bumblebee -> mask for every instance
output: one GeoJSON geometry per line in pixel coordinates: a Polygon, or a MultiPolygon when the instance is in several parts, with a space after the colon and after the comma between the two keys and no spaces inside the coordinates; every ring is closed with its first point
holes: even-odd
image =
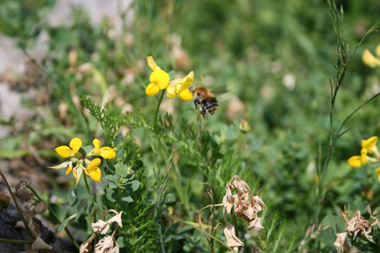
{"type": "Polygon", "coordinates": [[[202,87],[197,87],[193,92],[193,99],[195,106],[196,110],[197,109],[199,104],[200,106],[200,113],[203,117],[206,113],[206,112],[210,113],[212,116],[218,109],[218,102],[214,95],[213,95],[209,89],[202,87]]]}

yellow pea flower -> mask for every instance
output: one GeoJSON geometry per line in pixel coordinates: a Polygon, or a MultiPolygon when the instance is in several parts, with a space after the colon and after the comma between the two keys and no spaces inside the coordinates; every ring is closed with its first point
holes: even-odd
{"type": "Polygon", "coordinates": [[[379,175],[378,178],[378,182],[380,183],[380,167],[376,169],[375,172],[376,175],[379,175]]]}
{"type": "Polygon", "coordinates": [[[70,142],[69,147],[67,146],[60,146],[55,149],[55,150],[60,156],[64,158],[68,158],[76,155],[81,147],[82,145],[82,141],[78,138],[73,138],[70,142]]]}
{"type": "Polygon", "coordinates": [[[361,151],[361,155],[359,156],[354,156],[349,159],[348,158],[348,162],[352,167],[359,168],[363,166],[368,163],[367,158],[367,153],[368,153],[366,149],[362,149],[361,151]]]}
{"type": "Polygon", "coordinates": [[[101,159],[99,158],[94,158],[96,159],[92,160],[84,171],[93,181],[100,182],[101,176],[101,171],[98,166],[101,164],[101,159]]]}
{"type": "Polygon", "coordinates": [[[99,148],[101,147],[101,143],[98,139],[94,139],[93,142],[95,148],[87,155],[90,156],[94,154],[102,157],[106,159],[113,159],[116,155],[115,148],[105,147],[99,148]]]}
{"type": "Polygon", "coordinates": [[[363,53],[362,59],[365,65],[366,65],[372,68],[379,66],[380,66],[380,60],[373,55],[368,49],[365,49],[363,53]]]}
{"type": "Polygon", "coordinates": [[[150,76],[150,84],[147,86],[146,91],[146,95],[150,96],[154,96],[158,93],[160,89],[165,89],[168,85],[170,78],[168,73],[163,70],[157,65],[152,56],[147,56],[147,61],[149,68],[153,71],[150,76]]]}
{"type": "Polygon", "coordinates": [[[194,80],[194,73],[192,70],[186,77],[179,79],[174,80],[173,84],[170,84],[166,89],[168,99],[169,98],[173,98],[177,95],[181,100],[188,101],[192,99],[193,98],[192,94],[188,88],[193,82],[194,80]]]}
{"type": "Polygon", "coordinates": [[[373,136],[366,140],[363,140],[361,141],[362,147],[363,148],[367,149],[369,154],[374,154],[378,157],[380,157],[379,151],[378,150],[376,144],[378,140],[378,137],[374,136],[373,136]]]}
{"type": "MultiPolygon", "coordinates": [[[[360,156],[354,156],[348,159],[348,162],[352,167],[359,168],[369,163],[380,163],[380,154],[376,146],[377,141],[379,137],[373,136],[366,140],[362,140],[361,143],[362,147],[360,156]],[[369,154],[373,154],[376,158],[367,155],[369,154]]],[[[380,167],[375,170],[375,174],[379,175],[378,179],[380,184],[380,167]]]]}
{"type": "Polygon", "coordinates": [[[101,175],[101,171],[98,166],[102,163],[100,158],[88,159],[88,157],[93,156],[100,156],[106,159],[113,159],[116,155],[115,148],[105,147],[101,147],[101,142],[97,139],[93,139],[94,149],[84,157],[81,155],[77,157],[79,149],[82,145],[82,141],[78,138],[73,138],[68,146],[60,146],[54,150],[60,155],[65,158],[69,158],[69,161],[66,161],[56,166],[49,167],[52,169],[66,169],[66,175],[72,172],[74,177],[76,180],[76,185],[78,184],[84,171],[93,181],[100,182],[101,175]],[[88,164],[87,168],[84,167],[84,164],[88,164]]]}

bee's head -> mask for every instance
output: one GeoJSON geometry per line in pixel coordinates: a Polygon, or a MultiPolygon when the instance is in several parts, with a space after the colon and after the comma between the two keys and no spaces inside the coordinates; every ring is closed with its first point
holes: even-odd
{"type": "Polygon", "coordinates": [[[196,98],[197,97],[201,97],[206,95],[207,94],[206,90],[207,92],[207,89],[203,87],[199,87],[192,91],[194,97],[196,98]]]}

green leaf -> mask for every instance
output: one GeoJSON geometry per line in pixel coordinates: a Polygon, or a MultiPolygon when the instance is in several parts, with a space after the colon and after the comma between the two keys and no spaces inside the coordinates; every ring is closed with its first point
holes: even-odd
{"type": "Polygon", "coordinates": [[[77,214],[77,218],[76,216],[75,220],[77,222],[81,215],[84,214],[87,207],[87,204],[83,205],[85,204],[81,204],[80,206],[79,204],[79,209],[76,214],[77,214]]]}
{"type": "Polygon", "coordinates": [[[116,164],[115,169],[115,173],[118,175],[123,176],[127,175],[128,171],[128,166],[121,164],[116,164]]]}
{"type": "Polygon", "coordinates": [[[67,194],[67,198],[69,202],[70,206],[73,206],[78,203],[78,195],[75,188],[70,188],[67,194]]]}
{"type": "Polygon", "coordinates": [[[321,235],[317,237],[317,240],[329,246],[333,246],[337,236],[336,235],[332,228],[329,228],[321,231],[321,235]]]}
{"type": "Polygon", "coordinates": [[[127,204],[133,202],[133,200],[131,196],[125,196],[127,197],[122,197],[121,200],[122,202],[126,202],[127,204]]]}
{"type": "Polygon", "coordinates": [[[137,189],[139,188],[141,184],[140,181],[136,180],[134,180],[130,183],[128,183],[128,188],[129,188],[133,191],[139,190],[137,189]]]}
{"type": "Polygon", "coordinates": [[[77,217],[78,214],[76,213],[68,217],[64,220],[62,222],[57,228],[55,232],[57,233],[61,231],[67,226],[68,222],[76,217],[77,217]]]}
{"type": "Polygon", "coordinates": [[[97,205],[95,203],[90,213],[87,217],[86,220],[87,218],[87,223],[90,228],[91,226],[94,221],[97,209],[97,205]]]}
{"type": "Polygon", "coordinates": [[[117,197],[115,189],[109,188],[107,189],[106,190],[106,197],[109,201],[114,202],[116,202],[117,197]]]}
{"type": "Polygon", "coordinates": [[[173,80],[175,76],[175,71],[173,70],[168,73],[171,81],[172,80],[173,80]]]}
{"type": "Polygon", "coordinates": [[[167,194],[165,199],[165,203],[168,204],[175,203],[176,201],[176,199],[173,193],[169,193],[171,194],[167,194]]]}
{"type": "Polygon", "coordinates": [[[117,180],[115,175],[108,175],[104,177],[104,179],[112,182],[117,183],[117,180]]]}
{"type": "Polygon", "coordinates": [[[59,224],[65,219],[66,215],[66,211],[61,205],[54,203],[49,203],[49,213],[50,221],[54,224],[59,224]]]}
{"type": "Polygon", "coordinates": [[[94,148],[90,145],[89,145],[85,147],[82,147],[86,154],[90,153],[93,149],[94,148]]]}

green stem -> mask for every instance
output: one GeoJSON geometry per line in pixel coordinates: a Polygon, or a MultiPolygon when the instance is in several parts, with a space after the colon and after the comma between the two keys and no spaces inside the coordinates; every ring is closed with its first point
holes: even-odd
{"type": "Polygon", "coordinates": [[[20,240],[16,240],[10,239],[0,238],[0,243],[15,244],[22,244],[26,245],[29,244],[33,244],[33,241],[20,240]]]}
{"type": "Polygon", "coordinates": [[[241,143],[244,138],[244,134],[242,132],[239,137],[238,142],[236,146],[233,154],[230,161],[229,165],[233,162],[238,151],[241,143]]]}
{"type": "Polygon", "coordinates": [[[162,90],[160,99],[159,99],[156,110],[155,114],[155,118],[154,123],[155,121],[154,129],[157,130],[157,126],[158,116],[159,109],[163,99],[165,92],[166,91],[162,90]]]}
{"type": "MultiPolygon", "coordinates": [[[[77,249],[80,249],[80,247],[78,243],[75,240],[73,236],[67,227],[64,228],[64,229],[70,239],[73,243],[77,249]]],[[[62,223],[62,221],[53,209],[48,204],[48,209],[51,214],[60,222],[58,223],[62,223]]],[[[32,191],[39,201],[44,201],[38,194],[34,189],[33,187],[32,187],[28,184],[26,184],[28,188],[32,191]]]]}
{"type": "Polygon", "coordinates": [[[13,201],[19,214],[22,221],[29,234],[33,240],[34,242],[35,238],[35,237],[33,233],[25,219],[21,210],[10,187],[5,177],[1,171],[0,174],[4,181],[9,191],[9,195],[10,194],[13,201]]]}
{"type": "Polygon", "coordinates": [[[87,180],[86,176],[82,177],[84,178],[85,185],[87,190],[94,205],[96,204],[95,199],[94,199],[88,183],[87,180]]]}

